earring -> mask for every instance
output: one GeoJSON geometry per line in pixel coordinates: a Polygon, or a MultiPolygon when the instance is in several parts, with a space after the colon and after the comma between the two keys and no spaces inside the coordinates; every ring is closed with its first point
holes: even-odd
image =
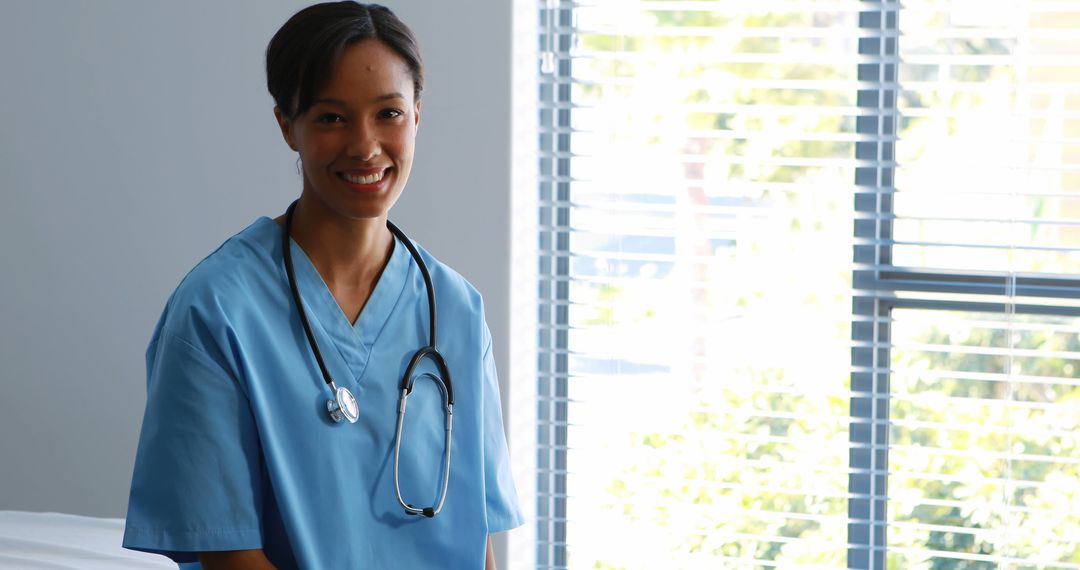
{"type": "Polygon", "coordinates": [[[302,158],[298,157],[296,163],[296,168],[298,176],[298,177],[303,178],[302,167],[301,159],[302,158]]]}

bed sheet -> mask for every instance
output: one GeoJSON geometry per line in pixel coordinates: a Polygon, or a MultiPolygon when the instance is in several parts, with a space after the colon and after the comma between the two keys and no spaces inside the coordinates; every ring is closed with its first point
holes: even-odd
{"type": "Polygon", "coordinates": [[[123,519],[100,518],[56,513],[35,513],[19,511],[0,511],[0,570],[96,570],[163,569],[176,570],[177,566],[165,557],[126,550],[121,547],[124,523],[123,519]]]}

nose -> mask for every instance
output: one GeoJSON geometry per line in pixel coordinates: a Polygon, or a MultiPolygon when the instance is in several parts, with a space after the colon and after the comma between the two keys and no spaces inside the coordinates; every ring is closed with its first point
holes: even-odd
{"type": "Polygon", "coordinates": [[[376,129],[365,121],[357,121],[351,131],[346,151],[349,158],[365,162],[369,161],[378,156],[381,152],[381,146],[378,139],[376,129]]]}

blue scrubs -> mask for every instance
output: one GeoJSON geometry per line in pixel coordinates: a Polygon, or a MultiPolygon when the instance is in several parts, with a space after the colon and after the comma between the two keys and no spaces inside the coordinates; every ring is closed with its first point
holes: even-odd
{"type": "MultiPolygon", "coordinates": [[[[451,472],[444,510],[433,519],[405,514],[396,500],[393,475],[393,448],[401,378],[411,355],[428,340],[427,297],[422,275],[406,248],[399,242],[355,325],[349,322],[310,260],[294,241],[292,249],[297,281],[313,331],[334,380],[354,392],[361,412],[357,424],[332,424],[325,407],[331,395],[311,352],[290,293],[282,259],[280,225],[263,217],[225,243],[190,272],[170,298],[147,350],[148,398],[135,465],[123,544],[127,548],[163,554],[180,563],[194,562],[198,552],[261,548],[278,568],[484,568],[487,534],[513,528],[523,522],[510,472],[490,337],[479,293],[459,275],[421,249],[437,295],[438,345],[451,372],[455,397],[451,472]]],[[[404,501],[420,506],[434,506],[441,483],[445,432],[440,391],[433,382],[419,378],[408,401],[400,461],[400,483],[404,501]]]]}

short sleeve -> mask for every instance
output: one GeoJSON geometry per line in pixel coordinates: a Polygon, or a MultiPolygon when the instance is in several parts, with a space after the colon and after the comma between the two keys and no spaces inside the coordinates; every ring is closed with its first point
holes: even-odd
{"type": "Polygon", "coordinates": [[[512,476],[507,443],[505,438],[498,379],[490,342],[483,356],[483,428],[485,491],[488,533],[500,532],[520,526],[524,522],[512,476]]]}
{"type": "Polygon", "coordinates": [[[205,352],[162,327],[148,350],[147,402],[136,457],[123,542],[125,548],[166,555],[177,562],[194,562],[199,552],[261,548],[262,468],[258,438],[248,400],[235,379],[205,352]]]}

